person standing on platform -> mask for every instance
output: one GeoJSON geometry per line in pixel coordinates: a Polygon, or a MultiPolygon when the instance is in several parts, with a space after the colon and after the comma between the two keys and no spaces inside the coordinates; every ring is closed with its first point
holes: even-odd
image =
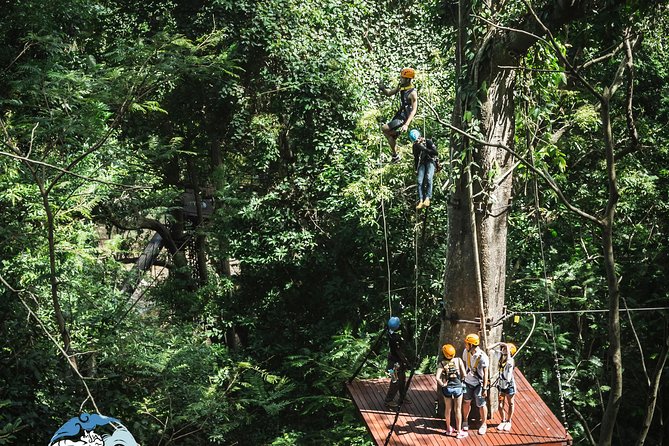
{"type": "Polygon", "coordinates": [[[497,383],[497,387],[499,391],[499,404],[502,421],[497,427],[497,431],[510,431],[512,427],[512,421],[514,410],[514,396],[516,393],[516,388],[514,376],[515,361],[514,356],[517,350],[516,346],[512,343],[499,342],[490,347],[493,348],[500,345],[501,355],[499,362],[499,375],[497,383]]]}
{"type": "Polygon", "coordinates": [[[465,339],[465,351],[463,351],[462,358],[466,368],[465,382],[466,392],[464,396],[463,409],[464,420],[462,429],[468,431],[468,421],[471,409],[471,404],[473,400],[479,409],[481,420],[481,425],[478,430],[479,435],[485,435],[487,431],[487,411],[486,400],[488,391],[489,367],[489,360],[488,355],[479,347],[480,341],[478,334],[468,334],[465,339]]]}
{"type": "Polygon", "coordinates": [[[446,435],[451,435],[455,433],[458,439],[465,438],[469,433],[462,430],[462,393],[463,395],[462,381],[466,373],[465,367],[461,358],[455,357],[456,351],[453,345],[449,344],[444,344],[442,350],[445,359],[441,361],[436,373],[436,381],[441,387],[441,391],[444,399],[446,430],[446,435]],[[456,425],[455,430],[451,425],[451,413],[454,412],[456,425]]]}
{"type": "Polygon", "coordinates": [[[385,406],[391,409],[396,409],[401,403],[409,403],[408,399],[405,398],[406,394],[406,371],[409,367],[409,361],[405,353],[405,342],[402,335],[400,325],[401,325],[399,317],[393,316],[388,320],[387,327],[387,332],[389,344],[389,348],[387,370],[391,378],[390,385],[385,398],[385,406]],[[396,403],[394,399],[399,391],[399,398],[396,403]]]}

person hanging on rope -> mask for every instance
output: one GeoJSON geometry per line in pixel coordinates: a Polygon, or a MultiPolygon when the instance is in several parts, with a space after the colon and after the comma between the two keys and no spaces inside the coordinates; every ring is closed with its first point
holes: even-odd
{"type": "Polygon", "coordinates": [[[387,371],[391,378],[390,385],[385,398],[385,406],[393,410],[403,403],[411,402],[405,398],[406,392],[406,371],[409,367],[409,361],[405,353],[405,342],[402,335],[400,327],[400,319],[394,315],[388,320],[387,329],[389,347],[387,371]],[[393,401],[397,394],[399,390],[399,397],[398,402],[393,401]]]}
{"type": "Polygon", "coordinates": [[[487,354],[479,347],[480,341],[479,336],[475,334],[468,334],[465,339],[465,349],[462,355],[466,370],[465,381],[466,392],[464,396],[463,407],[463,414],[465,417],[462,429],[468,431],[468,421],[471,409],[472,400],[474,400],[476,405],[479,409],[481,420],[481,425],[478,431],[479,435],[484,435],[487,431],[487,409],[486,402],[488,387],[489,369],[489,359],[487,354]]]}
{"type": "Polygon", "coordinates": [[[409,133],[409,138],[413,143],[413,153],[415,170],[417,174],[418,198],[418,203],[415,209],[420,209],[429,207],[433,188],[433,179],[436,169],[438,157],[438,153],[436,145],[432,140],[421,136],[420,131],[416,129],[412,129],[409,133]],[[425,192],[423,190],[424,183],[426,183],[425,192]]]}
{"type": "Polygon", "coordinates": [[[387,96],[391,96],[400,93],[400,107],[391,120],[387,123],[382,125],[381,129],[387,140],[390,146],[392,157],[391,161],[395,163],[399,162],[402,156],[397,152],[396,143],[401,132],[406,132],[417,111],[418,103],[417,91],[412,82],[415,77],[415,70],[412,68],[403,68],[400,73],[400,81],[397,87],[389,89],[381,82],[379,82],[379,88],[380,92],[387,96]]]}
{"type": "Polygon", "coordinates": [[[462,430],[462,396],[463,392],[462,383],[466,373],[465,367],[461,358],[455,357],[456,351],[453,345],[449,344],[442,345],[442,352],[445,359],[441,361],[436,373],[436,381],[441,387],[442,394],[444,399],[445,412],[446,434],[450,436],[454,433],[458,439],[465,438],[469,433],[462,430]],[[451,413],[454,412],[456,425],[455,430],[451,425],[451,413]]]}
{"type": "Polygon", "coordinates": [[[499,342],[491,346],[490,349],[500,346],[499,374],[497,382],[497,387],[499,391],[499,404],[502,421],[497,427],[497,431],[510,431],[512,426],[512,419],[514,411],[514,396],[516,392],[515,380],[513,376],[515,364],[514,356],[517,350],[516,346],[512,343],[499,342]]]}

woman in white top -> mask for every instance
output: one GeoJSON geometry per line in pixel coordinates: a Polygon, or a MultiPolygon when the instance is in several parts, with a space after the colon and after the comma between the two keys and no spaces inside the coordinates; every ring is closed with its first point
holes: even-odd
{"type": "Polygon", "coordinates": [[[497,431],[510,431],[512,426],[512,419],[514,411],[514,396],[516,392],[516,388],[514,376],[514,372],[515,362],[513,357],[517,350],[516,346],[512,343],[507,343],[501,342],[493,345],[490,349],[500,346],[499,372],[497,386],[499,393],[500,413],[503,421],[497,427],[497,431]]]}

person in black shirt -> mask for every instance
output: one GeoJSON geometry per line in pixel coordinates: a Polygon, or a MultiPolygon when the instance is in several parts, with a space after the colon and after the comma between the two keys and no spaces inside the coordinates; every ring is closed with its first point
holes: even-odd
{"type": "Polygon", "coordinates": [[[418,203],[415,209],[421,209],[430,205],[430,201],[432,197],[433,183],[433,179],[437,165],[438,153],[436,145],[432,140],[424,138],[417,129],[412,129],[409,134],[409,138],[413,143],[413,152],[415,169],[417,174],[418,196],[418,203]],[[426,190],[424,191],[424,184],[426,190]]]}
{"type": "Polygon", "coordinates": [[[394,409],[402,402],[409,403],[405,398],[406,390],[406,371],[409,367],[409,361],[405,353],[404,339],[403,339],[400,328],[400,319],[397,317],[391,317],[388,321],[387,326],[387,330],[389,345],[388,364],[387,369],[391,379],[390,386],[385,398],[385,403],[386,407],[394,409]],[[393,401],[399,391],[399,397],[398,402],[393,401]]]}
{"type": "Polygon", "coordinates": [[[397,87],[389,89],[382,83],[378,84],[380,92],[387,96],[391,96],[400,93],[400,105],[398,110],[389,122],[381,126],[381,129],[389,143],[392,156],[392,162],[396,163],[400,161],[401,157],[396,148],[396,142],[401,132],[406,132],[417,111],[418,100],[417,91],[412,82],[415,77],[415,70],[412,68],[403,68],[400,73],[400,81],[397,87]]]}

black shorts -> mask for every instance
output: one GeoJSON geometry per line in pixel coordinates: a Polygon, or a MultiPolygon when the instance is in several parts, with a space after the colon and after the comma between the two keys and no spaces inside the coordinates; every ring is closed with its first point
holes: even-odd
{"type": "Polygon", "coordinates": [[[396,117],[387,123],[388,128],[391,130],[396,130],[403,126],[406,120],[404,119],[398,118],[396,117]]]}

